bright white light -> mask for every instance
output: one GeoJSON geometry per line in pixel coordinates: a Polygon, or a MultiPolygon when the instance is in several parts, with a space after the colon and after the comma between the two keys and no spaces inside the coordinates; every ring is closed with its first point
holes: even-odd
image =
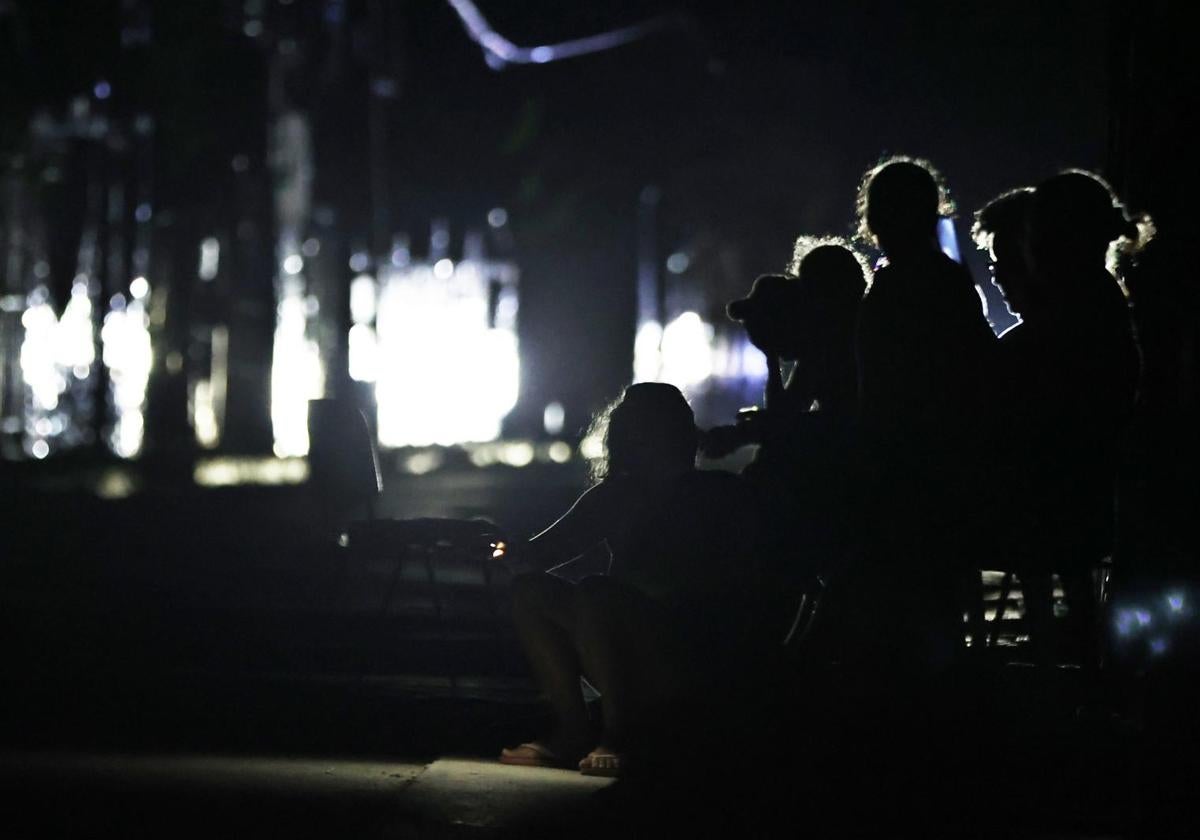
{"type": "Polygon", "coordinates": [[[605,448],[603,440],[599,435],[592,435],[585,436],[580,443],[579,449],[580,455],[589,460],[594,460],[605,456],[605,448]]]}
{"type": "Polygon", "coordinates": [[[663,329],[661,347],[662,359],[661,380],[683,388],[701,383],[711,375],[713,366],[712,347],[713,328],[702,320],[696,312],[684,312],[663,329]]]}
{"type": "Polygon", "coordinates": [[[193,472],[193,480],[199,486],[227,486],[247,484],[269,485],[300,484],[308,479],[309,467],[306,460],[299,458],[241,458],[227,457],[198,461],[193,472]]]}
{"type": "Polygon", "coordinates": [[[556,441],[549,446],[547,452],[549,459],[555,463],[565,463],[570,460],[572,453],[571,446],[563,441],[556,441]]]}
{"type": "Polygon", "coordinates": [[[454,264],[452,260],[448,259],[441,259],[436,262],[433,268],[434,276],[441,280],[445,280],[450,279],[454,272],[454,264]]]}
{"type": "Polygon", "coordinates": [[[305,455],[308,451],[309,443],[307,424],[308,401],[324,395],[324,377],[317,342],[308,337],[305,299],[302,281],[287,278],[284,282],[278,310],[273,349],[271,386],[271,414],[274,437],[274,452],[281,457],[305,455]]]}
{"type": "Polygon", "coordinates": [[[214,237],[208,237],[201,241],[201,252],[199,272],[200,280],[211,281],[216,277],[219,266],[220,247],[219,240],[214,237]]]}
{"type": "Polygon", "coordinates": [[[687,270],[690,265],[690,259],[686,253],[680,252],[675,252],[669,256],[666,263],[668,271],[675,274],[681,274],[687,270]]]}
{"type": "Polygon", "coordinates": [[[350,288],[350,311],[352,321],[356,324],[368,324],[375,318],[377,305],[376,301],[377,290],[374,278],[366,274],[360,274],[351,281],[350,288]]]}
{"type": "Polygon", "coordinates": [[[374,382],[378,379],[379,357],[378,340],[374,329],[366,324],[356,324],[351,327],[349,334],[349,356],[348,365],[350,378],[362,382],[374,382]]]}
{"type": "Polygon", "coordinates": [[[496,207],[489,211],[487,218],[489,225],[494,228],[499,228],[504,226],[508,220],[508,213],[503,207],[496,207]]]}
{"type": "Polygon", "coordinates": [[[284,259],[282,264],[285,272],[292,275],[298,274],[302,271],[304,263],[302,257],[297,254],[292,254],[284,259]]]}
{"type": "Polygon", "coordinates": [[[561,403],[555,401],[546,405],[543,414],[543,422],[546,433],[550,435],[557,435],[561,433],[563,428],[565,416],[565,412],[561,403]]]}
{"type": "Polygon", "coordinates": [[[33,442],[31,449],[31,451],[35,458],[40,460],[46,458],[49,453],[49,446],[46,441],[40,439],[33,442]]]}
{"type": "Polygon", "coordinates": [[[634,382],[648,382],[657,381],[662,368],[661,345],[663,331],[661,325],[655,321],[647,321],[638,328],[635,338],[634,357],[634,382]]]}
{"type": "Polygon", "coordinates": [[[196,381],[193,392],[193,425],[197,441],[203,448],[214,448],[219,441],[219,427],[216,415],[212,384],[208,379],[196,381]]]}
{"type": "Polygon", "coordinates": [[[505,444],[501,447],[499,460],[503,463],[516,467],[523,467],[529,465],[534,460],[535,452],[534,447],[530,443],[522,441],[505,444]]]}
{"type": "Polygon", "coordinates": [[[103,361],[109,372],[113,405],[116,421],[111,433],[110,446],[118,456],[128,458],[137,455],[142,446],[144,427],[143,413],[148,383],[153,360],[148,318],[144,306],[144,299],[149,295],[150,286],[144,277],[138,277],[130,284],[134,300],[123,310],[113,310],[105,316],[101,334],[103,361]]]}
{"type": "Polygon", "coordinates": [[[59,323],[50,304],[43,302],[31,305],[22,315],[21,322],[25,330],[20,353],[20,362],[23,379],[30,390],[34,411],[51,411],[57,408],[60,396],[67,386],[67,381],[55,358],[55,353],[59,323]]]}
{"type": "Polygon", "coordinates": [[[388,447],[438,445],[496,440],[503,419],[515,405],[519,383],[519,363],[515,325],[488,326],[488,278],[470,261],[462,261],[448,278],[439,278],[428,265],[390,271],[381,280],[376,325],[379,347],[376,393],[379,442],[388,447]]]}

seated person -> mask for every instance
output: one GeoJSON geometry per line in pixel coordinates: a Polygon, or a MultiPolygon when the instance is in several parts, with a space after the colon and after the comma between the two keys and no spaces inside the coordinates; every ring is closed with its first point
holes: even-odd
{"type": "Polygon", "coordinates": [[[581,496],[564,516],[513,554],[511,560],[536,570],[513,579],[513,617],[533,673],[554,711],[555,729],[549,736],[502,752],[502,763],[538,766],[566,766],[575,761],[585,774],[616,775],[639,717],[686,695],[714,648],[729,641],[743,612],[741,592],[749,590],[751,574],[739,561],[740,547],[753,531],[753,516],[740,505],[740,483],[735,475],[695,470],[697,434],[691,409],[676,387],[653,382],[628,386],[622,397],[601,419],[607,453],[597,471],[598,482],[581,496]],[[603,542],[612,554],[608,575],[586,577],[576,585],[551,573],[553,569],[603,542]],[[600,692],[604,730],[598,745],[592,739],[580,685],[581,676],[600,692]]]}

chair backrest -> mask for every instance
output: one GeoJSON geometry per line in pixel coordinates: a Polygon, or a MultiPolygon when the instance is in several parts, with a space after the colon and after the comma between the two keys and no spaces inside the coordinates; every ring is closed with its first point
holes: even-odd
{"type": "Polygon", "coordinates": [[[344,512],[371,502],[382,490],[382,482],[377,455],[366,420],[361,410],[349,402],[333,399],[321,399],[309,401],[308,422],[310,441],[309,463],[310,469],[309,486],[319,495],[321,503],[333,512],[344,512]]]}

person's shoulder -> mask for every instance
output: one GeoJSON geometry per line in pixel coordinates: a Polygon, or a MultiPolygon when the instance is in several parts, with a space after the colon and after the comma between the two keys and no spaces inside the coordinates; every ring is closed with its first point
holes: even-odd
{"type": "Polygon", "coordinates": [[[969,268],[965,265],[955,260],[940,250],[931,255],[930,266],[934,272],[948,279],[956,281],[965,281],[973,286],[974,281],[969,268]]]}

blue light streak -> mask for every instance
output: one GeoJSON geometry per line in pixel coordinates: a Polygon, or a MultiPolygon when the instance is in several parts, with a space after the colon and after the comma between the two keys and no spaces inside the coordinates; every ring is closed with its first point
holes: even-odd
{"type": "Polygon", "coordinates": [[[459,17],[470,38],[482,47],[489,67],[498,70],[509,64],[543,64],[603,51],[631,43],[659,31],[680,26],[684,20],[679,15],[663,15],[632,25],[589,36],[531,48],[518,46],[493,29],[491,25],[472,0],[446,0],[459,17]]]}

